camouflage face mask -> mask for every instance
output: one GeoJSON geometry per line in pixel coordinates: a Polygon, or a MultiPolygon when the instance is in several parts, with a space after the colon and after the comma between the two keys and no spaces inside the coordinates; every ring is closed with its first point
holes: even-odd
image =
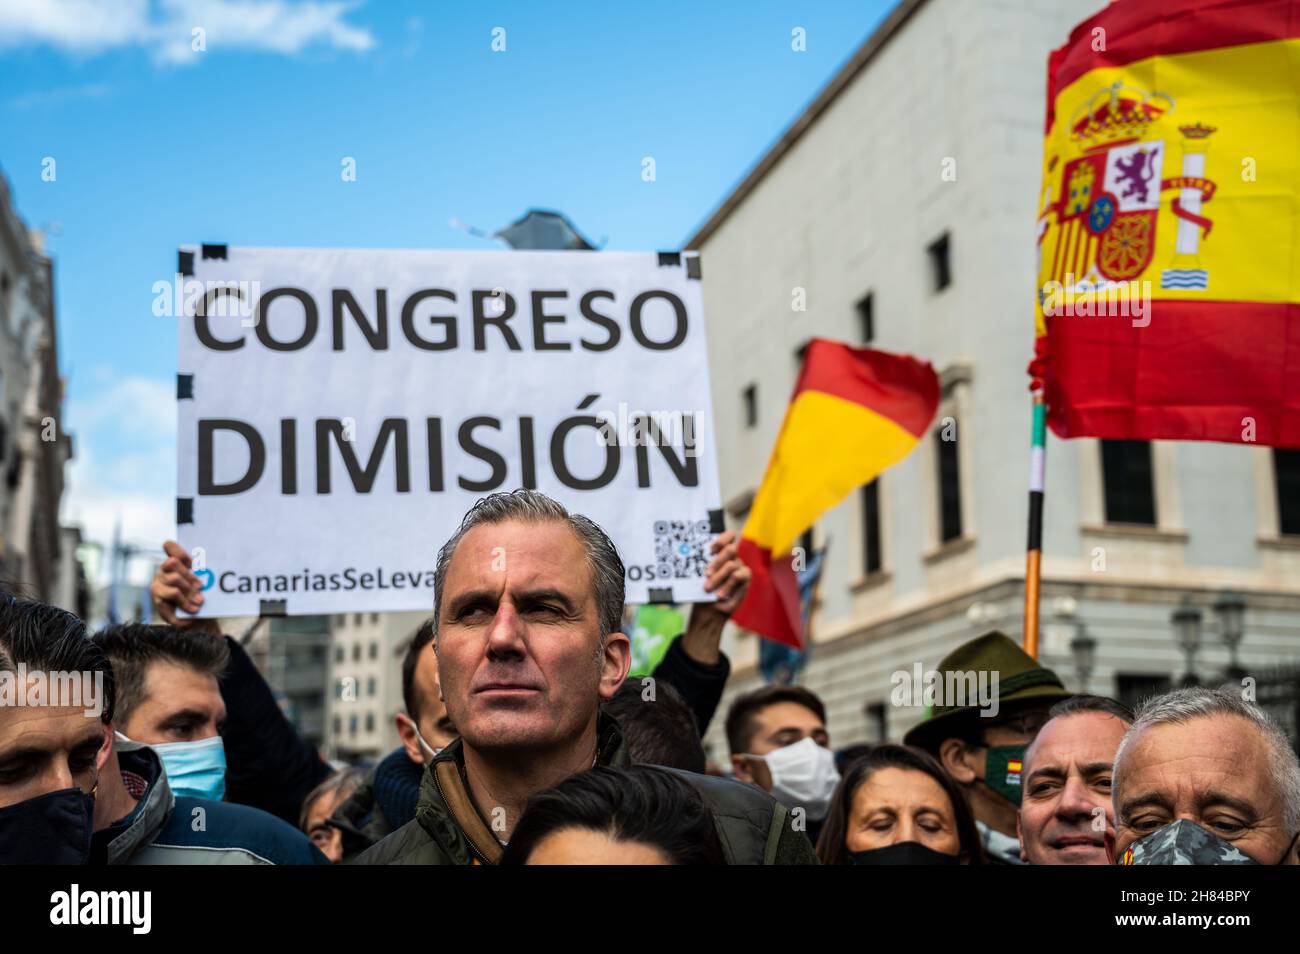
{"type": "Polygon", "coordinates": [[[1131,844],[1119,860],[1119,865],[1254,865],[1259,863],[1236,847],[1191,821],[1182,818],[1131,844]]]}

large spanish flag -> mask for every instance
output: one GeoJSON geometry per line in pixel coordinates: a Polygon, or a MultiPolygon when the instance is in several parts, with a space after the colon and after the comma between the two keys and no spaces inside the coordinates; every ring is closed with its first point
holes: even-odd
{"type": "Polygon", "coordinates": [[[1068,42],[1050,55],[1043,185],[1040,206],[1036,360],[1030,369],[1045,390],[1050,427],[1060,437],[1209,440],[1300,447],[1300,0],[1117,0],[1074,29],[1068,42]]]}
{"type": "Polygon", "coordinates": [[[798,588],[790,551],[798,538],[827,510],[907,455],[926,432],[936,412],[939,398],[938,378],[930,365],[915,359],[816,338],[808,346],[799,377],[762,482],[755,497],[739,545],[740,556],[754,573],[749,592],[734,616],[735,623],[772,639],[796,647],[803,646],[798,588]]]}

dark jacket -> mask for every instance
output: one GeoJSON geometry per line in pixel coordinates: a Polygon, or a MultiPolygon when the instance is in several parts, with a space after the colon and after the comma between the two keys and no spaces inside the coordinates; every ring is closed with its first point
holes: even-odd
{"type": "Polygon", "coordinates": [[[404,747],[399,747],[379,763],[371,777],[338,806],[329,820],[329,824],[339,829],[342,834],[344,860],[349,861],[363,851],[415,818],[419,800],[423,766],[411,761],[404,747]]]}
{"type": "Polygon", "coordinates": [[[230,652],[230,663],[220,679],[220,689],[228,713],[222,734],[227,763],[226,800],[266,811],[296,827],[303,801],[310,792],[331,773],[331,769],[319,756],[314,747],[300,737],[281,709],[265,680],[237,640],[226,637],[230,652]]]}
{"type": "MultiPolygon", "coordinates": [[[[356,858],[356,864],[496,864],[504,849],[477,810],[463,781],[463,742],[458,738],[425,768],[416,818],[356,858]]],[[[736,781],[677,770],[677,774],[695,787],[711,809],[729,864],[817,864],[815,853],[803,833],[791,829],[789,812],[764,791],[736,781]]],[[[632,763],[615,720],[602,715],[598,728],[597,764],[618,768],[632,763]]]]}
{"type": "Polygon", "coordinates": [[[244,806],[173,794],[158,756],[147,745],[115,742],[120,769],[133,777],[129,789],[145,788],[132,812],[106,829],[93,833],[91,863],[105,864],[224,865],[288,865],[329,864],[326,858],[302,832],[270,814],[244,806]]]}
{"type": "Polygon", "coordinates": [[[700,734],[704,736],[720,702],[730,671],[729,661],[725,655],[720,655],[720,661],[712,665],[701,663],[692,658],[683,650],[680,636],[672,642],[653,674],[654,678],[670,684],[690,707],[695,715],[700,734]]]}

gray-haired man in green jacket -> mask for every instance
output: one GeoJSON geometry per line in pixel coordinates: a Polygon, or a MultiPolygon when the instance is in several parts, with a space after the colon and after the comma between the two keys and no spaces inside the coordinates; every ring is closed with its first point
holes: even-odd
{"type": "MultiPolygon", "coordinates": [[[[631,762],[617,725],[599,711],[624,680],[630,666],[630,641],[621,631],[625,569],[613,543],[600,527],[538,492],[520,491],[490,495],[477,503],[439,554],[435,573],[435,637],[441,693],[460,738],[426,766],[416,818],[357,858],[359,864],[495,864],[531,796],[595,765],[620,766],[631,762]]],[[[739,783],[682,772],[709,804],[730,863],[817,863],[808,840],[791,826],[789,813],[766,793],[739,783]]],[[[723,571],[714,580],[719,599],[729,598],[744,576],[723,571]]]]}

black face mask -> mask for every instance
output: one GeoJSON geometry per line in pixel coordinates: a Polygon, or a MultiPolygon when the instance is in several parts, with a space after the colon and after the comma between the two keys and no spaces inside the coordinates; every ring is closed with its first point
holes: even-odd
{"type": "Polygon", "coordinates": [[[959,865],[959,856],[938,852],[916,841],[903,841],[881,848],[847,853],[848,863],[854,865],[959,865]]]}
{"type": "Polygon", "coordinates": [[[94,798],[76,787],[40,796],[0,809],[0,864],[82,865],[88,863],[93,829],[94,798]]]}

